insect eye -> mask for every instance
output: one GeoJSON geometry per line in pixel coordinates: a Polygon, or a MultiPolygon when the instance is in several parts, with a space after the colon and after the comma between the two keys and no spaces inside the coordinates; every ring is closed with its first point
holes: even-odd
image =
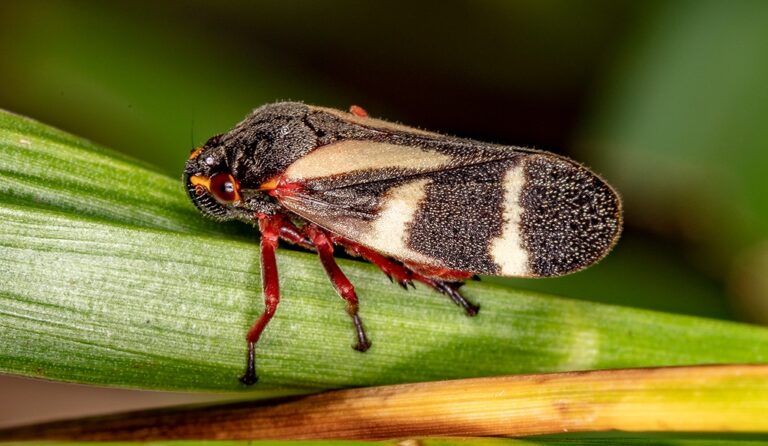
{"type": "Polygon", "coordinates": [[[230,203],[239,200],[239,187],[236,180],[229,174],[218,174],[211,177],[210,184],[210,191],[218,201],[225,203],[230,203]]]}

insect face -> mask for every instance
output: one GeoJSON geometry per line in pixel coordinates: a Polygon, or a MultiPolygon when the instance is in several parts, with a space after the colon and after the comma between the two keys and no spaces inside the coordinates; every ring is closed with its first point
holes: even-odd
{"type": "Polygon", "coordinates": [[[237,219],[249,222],[255,221],[255,214],[263,214],[272,215],[275,205],[272,198],[258,188],[244,188],[237,174],[230,165],[232,157],[238,153],[221,144],[221,136],[212,137],[204,146],[192,151],[185,168],[183,179],[187,193],[196,207],[206,214],[218,220],[226,220],[237,219]]]}
{"type": "MultiPolygon", "coordinates": [[[[219,219],[231,219],[235,217],[232,211],[233,204],[240,200],[239,184],[229,171],[226,165],[218,161],[215,151],[202,146],[192,152],[186,166],[183,177],[184,182],[187,193],[196,207],[209,216],[219,219]]],[[[210,140],[218,139],[215,137],[210,140]]]]}

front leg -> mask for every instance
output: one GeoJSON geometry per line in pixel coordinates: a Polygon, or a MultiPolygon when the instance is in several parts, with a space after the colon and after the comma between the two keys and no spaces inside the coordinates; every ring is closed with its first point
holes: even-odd
{"type": "Polygon", "coordinates": [[[261,271],[265,308],[263,312],[247,333],[248,352],[246,372],[239,380],[246,385],[251,385],[258,381],[255,368],[255,346],[265,328],[274,315],[279,303],[279,280],[275,253],[280,235],[281,216],[260,216],[258,222],[261,235],[260,249],[261,253],[261,271]]]}

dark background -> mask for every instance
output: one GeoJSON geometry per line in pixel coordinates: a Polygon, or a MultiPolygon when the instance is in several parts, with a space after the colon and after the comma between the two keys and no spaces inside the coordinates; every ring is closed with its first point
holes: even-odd
{"type": "MultiPolygon", "coordinates": [[[[32,117],[149,162],[167,174],[178,178],[189,150],[212,135],[227,130],[252,109],[266,102],[289,99],[344,109],[354,103],[362,106],[373,116],[441,132],[500,143],[533,147],[569,155],[599,172],[623,194],[627,229],[615,252],[593,269],[561,279],[539,280],[489,279],[577,298],[711,317],[768,324],[768,23],[768,1],[522,1],[486,0],[447,2],[282,1],[268,2],[25,1],[0,3],[0,107],[32,117]]],[[[70,397],[79,399],[85,412],[185,401],[188,396],[110,391],[88,393],[84,388],[5,378],[0,381],[2,400],[23,399],[31,406],[0,404],[0,425],[73,413],[70,397]],[[37,395],[45,395],[50,412],[41,412],[37,395]]]]}

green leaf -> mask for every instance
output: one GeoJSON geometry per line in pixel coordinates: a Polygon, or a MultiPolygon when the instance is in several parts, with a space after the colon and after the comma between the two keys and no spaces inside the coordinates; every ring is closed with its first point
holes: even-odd
{"type": "MultiPolygon", "coordinates": [[[[237,380],[245,363],[245,332],[262,308],[255,232],[240,224],[218,224],[206,220],[189,204],[178,178],[167,177],[146,166],[30,120],[0,112],[0,246],[0,264],[5,277],[0,287],[0,371],[21,375],[86,383],[159,389],[243,390],[237,380]]],[[[564,299],[482,283],[469,283],[464,289],[466,296],[482,306],[480,315],[470,319],[444,297],[422,287],[407,292],[392,284],[369,263],[340,261],[361,296],[361,313],[374,346],[365,355],[352,350],[352,324],[313,254],[282,249],[278,255],[283,301],[257,348],[257,365],[261,381],[252,389],[273,395],[307,390],[518,373],[624,367],[768,361],[768,330],[759,327],[564,299]]],[[[179,170],[187,155],[179,152],[179,170]]]]}
{"type": "MultiPolygon", "coordinates": [[[[0,166],[2,202],[37,208],[61,211],[74,216],[96,218],[116,223],[186,232],[221,232],[213,223],[200,218],[198,212],[190,206],[179,181],[159,173],[146,165],[44,125],[3,111],[0,115],[0,166]]],[[[180,172],[185,158],[179,153],[180,172]]]]}

